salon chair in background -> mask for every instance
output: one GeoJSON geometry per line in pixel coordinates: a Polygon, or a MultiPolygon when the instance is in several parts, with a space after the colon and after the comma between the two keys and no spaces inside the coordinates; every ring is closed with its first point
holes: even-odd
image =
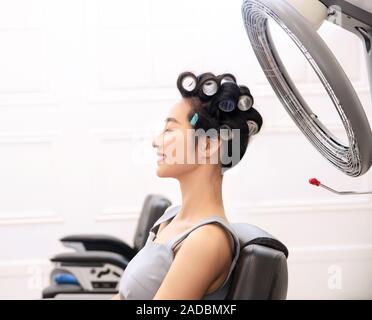
{"type": "Polygon", "coordinates": [[[108,235],[91,234],[71,235],[65,237],[60,240],[65,247],[74,248],[74,252],[61,253],[51,258],[54,266],[50,276],[50,285],[42,291],[42,297],[48,299],[52,298],[71,299],[93,299],[97,298],[102,299],[110,297],[118,291],[118,284],[122,273],[130,261],[143,246],[146,242],[150,229],[154,224],[171,204],[171,201],[162,195],[150,194],[145,198],[140,215],[133,241],[133,247],[119,239],[108,235]]]}

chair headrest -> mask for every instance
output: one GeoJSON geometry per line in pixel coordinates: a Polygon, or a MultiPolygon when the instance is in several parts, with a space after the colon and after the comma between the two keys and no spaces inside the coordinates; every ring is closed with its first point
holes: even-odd
{"type": "Polygon", "coordinates": [[[254,225],[246,223],[230,223],[231,226],[237,234],[240,241],[241,247],[242,248],[249,245],[254,244],[265,246],[283,252],[287,259],[289,254],[287,247],[281,242],[273,236],[264,230],[254,225]]]}
{"type": "Polygon", "coordinates": [[[134,235],[133,244],[133,248],[137,251],[141,249],[145,245],[148,234],[150,229],[154,224],[162,215],[166,209],[171,205],[171,201],[161,194],[148,194],[143,203],[141,211],[136,230],[134,235]]]}

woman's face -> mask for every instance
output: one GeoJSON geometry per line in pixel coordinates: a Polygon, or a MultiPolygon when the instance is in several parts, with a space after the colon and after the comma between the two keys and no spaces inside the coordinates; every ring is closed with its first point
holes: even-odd
{"type": "Polygon", "coordinates": [[[187,118],[187,116],[191,109],[190,104],[184,99],[182,99],[172,107],[165,120],[163,131],[153,138],[153,146],[156,150],[158,156],[157,165],[157,175],[160,177],[172,177],[176,178],[195,169],[198,166],[195,154],[195,146],[193,134],[193,129],[187,118]]]}

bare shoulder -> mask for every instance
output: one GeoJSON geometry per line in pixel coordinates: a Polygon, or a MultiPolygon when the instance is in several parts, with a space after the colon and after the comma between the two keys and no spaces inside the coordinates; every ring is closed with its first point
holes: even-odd
{"type": "Polygon", "coordinates": [[[190,234],[191,237],[198,238],[198,240],[203,240],[208,241],[208,243],[216,244],[218,246],[223,246],[227,248],[231,248],[231,235],[229,231],[225,227],[218,223],[208,223],[197,228],[192,232],[190,234]]]}
{"type": "Polygon", "coordinates": [[[196,250],[204,254],[209,255],[212,259],[217,257],[218,263],[221,267],[222,270],[225,265],[230,263],[232,258],[233,252],[233,245],[231,235],[229,231],[223,226],[218,223],[210,223],[201,226],[192,231],[189,235],[185,240],[181,247],[185,247],[183,251],[191,251],[196,250]]]}
{"type": "Polygon", "coordinates": [[[199,226],[188,234],[182,243],[161,286],[153,299],[201,299],[218,280],[218,286],[222,282],[231,263],[232,255],[232,249],[228,231],[223,225],[211,223],[199,226]]]}

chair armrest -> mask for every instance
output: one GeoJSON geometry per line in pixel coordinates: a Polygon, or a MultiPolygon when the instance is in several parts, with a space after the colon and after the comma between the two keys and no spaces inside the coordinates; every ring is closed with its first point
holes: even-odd
{"type": "Polygon", "coordinates": [[[88,251],[86,252],[76,252],[62,253],[54,256],[51,259],[52,262],[59,263],[62,267],[67,266],[71,267],[72,266],[100,267],[104,266],[104,264],[111,264],[120,268],[124,270],[128,266],[129,260],[118,254],[110,252],[98,251],[88,251]]]}
{"type": "Polygon", "coordinates": [[[96,299],[104,299],[106,300],[111,299],[114,294],[117,294],[117,290],[108,291],[104,292],[97,292],[93,291],[85,290],[79,286],[74,285],[70,285],[62,284],[64,285],[57,284],[53,284],[43,289],[42,294],[42,298],[47,300],[52,299],[67,299],[69,300],[82,299],[86,300],[87,299],[91,300],[96,299]]]}
{"type": "Polygon", "coordinates": [[[122,255],[125,259],[131,260],[137,252],[131,247],[127,244],[121,240],[115,237],[105,235],[95,234],[85,234],[80,235],[71,235],[64,237],[60,240],[64,246],[74,248],[79,252],[86,251],[104,251],[116,253],[122,255]]]}

